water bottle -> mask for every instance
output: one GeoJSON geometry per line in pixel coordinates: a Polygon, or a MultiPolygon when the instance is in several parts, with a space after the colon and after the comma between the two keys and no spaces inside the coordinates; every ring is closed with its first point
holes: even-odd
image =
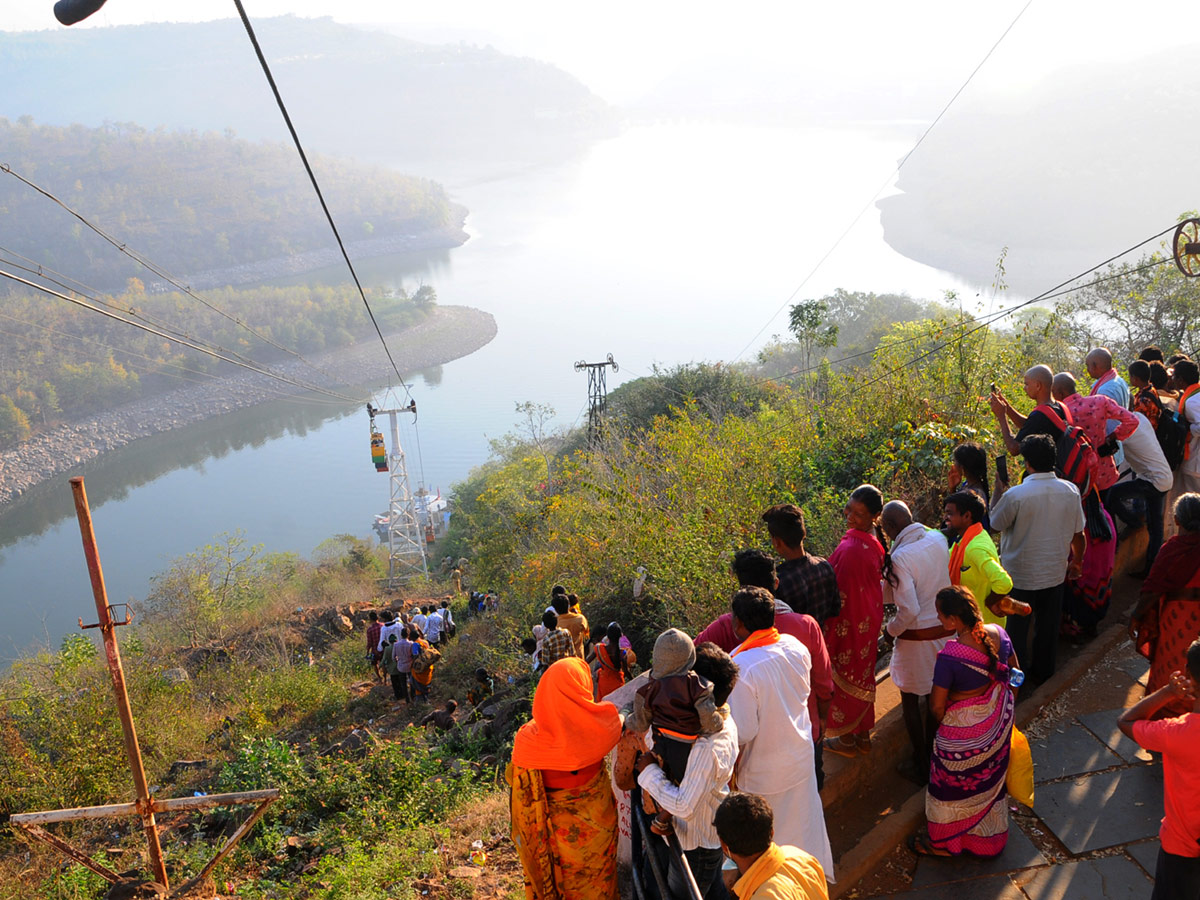
{"type": "Polygon", "coordinates": [[[1011,668],[1009,676],[1009,685],[1014,688],[1019,688],[1024,683],[1025,677],[1025,673],[1020,668],[1011,668]]]}

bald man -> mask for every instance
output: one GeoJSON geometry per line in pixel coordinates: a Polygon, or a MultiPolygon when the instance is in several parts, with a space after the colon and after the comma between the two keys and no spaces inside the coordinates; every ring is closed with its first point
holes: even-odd
{"type": "MultiPolygon", "coordinates": [[[[1094,381],[1088,396],[1108,396],[1119,407],[1128,410],[1131,405],[1131,393],[1128,385],[1119,375],[1113,366],[1113,359],[1110,351],[1105,348],[1095,348],[1085,356],[1085,367],[1088,374],[1094,381]]],[[[1112,458],[1118,468],[1124,463],[1124,455],[1119,446],[1112,458]]],[[[1118,421],[1110,419],[1107,428],[1107,433],[1111,434],[1118,426],[1118,421]]]]}
{"type": "Polygon", "coordinates": [[[990,395],[989,402],[998,423],[1007,452],[1014,457],[1021,454],[1020,442],[1030,435],[1046,434],[1056,442],[1063,433],[1038,407],[1049,407],[1059,418],[1063,418],[1063,408],[1052,396],[1053,373],[1047,365],[1038,365],[1027,370],[1024,376],[1024,389],[1027,397],[1035,402],[1035,409],[1027,416],[1020,414],[1002,394],[995,392],[990,395]],[[1011,434],[1010,422],[1019,429],[1015,435],[1011,434]]]}
{"type": "Polygon", "coordinates": [[[928,782],[931,752],[937,724],[928,706],[937,656],[953,633],[940,624],[935,603],[937,591],[950,586],[949,570],[950,554],[942,532],[929,529],[915,521],[907,505],[900,501],[891,501],[883,506],[880,524],[891,541],[891,577],[884,582],[884,601],[895,605],[897,613],[887,626],[888,633],[896,639],[890,667],[892,680],[900,692],[903,718],[912,746],[912,759],[901,763],[898,769],[902,775],[922,785],[928,782]]]}

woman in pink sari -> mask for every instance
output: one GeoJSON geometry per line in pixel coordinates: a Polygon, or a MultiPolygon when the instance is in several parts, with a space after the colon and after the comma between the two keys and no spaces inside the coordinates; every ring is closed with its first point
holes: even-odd
{"type": "Polygon", "coordinates": [[[842,603],[839,614],[826,620],[824,631],[833,670],[834,693],[827,721],[826,750],[848,757],[870,752],[870,732],[874,724],[875,672],[879,636],[883,618],[882,574],[886,557],[883,534],[877,522],[883,506],[883,496],[873,485],[862,485],[852,493],[844,511],[848,529],[830,559],[835,571],[842,603]]]}

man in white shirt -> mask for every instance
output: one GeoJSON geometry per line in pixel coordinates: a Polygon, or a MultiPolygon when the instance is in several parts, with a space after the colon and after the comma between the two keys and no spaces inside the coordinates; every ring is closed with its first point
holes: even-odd
{"type": "MultiPolygon", "coordinates": [[[[733,773],[738,751],[738,739],[736,725],[725,704],[738,676],[738,667],[724,651],[712,643],[696,644],[696,661],[693,671],[712,682],[714,701],[725,720],[722,729],[714,734],[702,734],[693,745],[683,779],[678,786],[671,782],[649,753],[640,758],[638,764],[638,782],[673,819],[672,824],[696,882],[705,897],[718,895],[724,856],[713,822],[716,809],[729,793],[728,784],[733,773]]],[[[664,869],[670,868],[668,879],[669,900],[690,900],[683,874],[668,853],[657,854],[664,869]]],[[[659,841],[660,850],[666,851],[666,845],[659,841]]]]}
{"type": "Polygon", "coordinates": [[[415,624],[421,631],[423,636],[425,634],[427,622],[427,617],[428,607],[418,607],[416,612],[411,619],[412,624],[415,624]]]}
{"type": "Polygon", "coordinates": [[[890,663],[890,676],[901,695],[903,717],[913,750],[912,761],[902,762],[898,768],[902,775],[922,785],[928,782],[932,745],[937,726],[928,705],[937,655],[953,633],[942,626],[938,618],[935,600],[938,591],[949,586],[949,549],[944,535],[915,522],[907,505],[900,501],[892,501],[884,505],[881,515],[882,528],[892,542],[890,578],[884,580],[884,603],[894,603],[898,612],[886,629],[896,640],[890,663]]]}
{"type": "Polygon", "coordinates": [[[817,858],[831,883],[834,879],[832,856],[815,775],[812,733],[807,706],[810,683],[811,657],[806,647],[792,635],[782,635],[774,628],[775,602],[771,593],[759,587],[742,588],[731,601],[734,632],[741,642],[732,655],[740,674],[729,700],[740,743],[737,776],[739,789],[763,795],[774,810],[776,843],[797,846],[817,858]]]}
{"type": "Polygon", "coordinates": [[[452,637],[456,629],[455,623],[451,612],[449,600],[442,600],[440,615],[443,621],[443,642],[448,642],[449,638],[452,637]]]}
{"type": "Polygon", "coordinates": [[[1146,526],[1148,542],[1143,572],[1147,574],[1163,542],[1165,496],[1172,486],[1174,477],[1149,420],[1142,413],[1133,412],[1138,424],[1136,429],[1123,443],[1125,451],[1124,465],[1118,470],[1118,480],[1108,491],[1105,504],[1114,521],[1119,518],[1128,527],[1146,526]]]}
{"type": "Polygon", "coordinates": [[[381,653],[388,642],[390,634],[396,634],[399,640],[404,623],[401,618],[390,611],[385,611],[382,616],[383,622],[381,627],[377,650],[381,653]]]}
{"type": "Polygon", "coordinates": [[[444,624],[443,619],[436,609],[432,608],[426,618],[425,633],[426,640],[433,646],[437,646],[440,642],[444,624]]]}
{"type": "Polygon", "coordinates": [[[990,513],[990,525],[1001,532],[1000,549],[1001,563],[1013,580],[1012,598],[1030,604],[1033,615],[1009,617],[1007,629],[1019,660],[1023,662],[1028,677],[1022,691],[1027,694],[1054,674],[1065,581],[1080,578],[1086,544],[1084,535],[1085,519],[1077,486],[1054,475],[1057,450],[1053,439],[1043,433],[1027,436],[1019,445],[1028,471],[1023,483],[1007,489],[997,482],[997,497],[990,513]],[[1032,651],[1030,647],[1030,619],[1033,619],[1032,651]]]}

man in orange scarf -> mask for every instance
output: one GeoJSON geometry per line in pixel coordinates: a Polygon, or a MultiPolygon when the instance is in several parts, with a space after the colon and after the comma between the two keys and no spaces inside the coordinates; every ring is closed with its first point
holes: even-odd
{"type": "Polygon", "coordinates": [[[811,656],[807,648],[791,635],[781,635],[775,627],[775,601],[771,593],[761,588],[743,588],[731,600],[734,630],[741,643],[732,655],[740,673],[728,702],[738,731],[739,750],[736,775],[740,788],[762,794],[774,810],[774,820],[781,842],[801,848],[817,857],[828,876],[833,876],[833,860],[815,776],[812,733],[806,705],[811,684],[811,656]]]}
{"type": "Polygon", "coordinates": [[[724,852],[738,867],[727,879],[727,885],[739,900],[828,900],[825,875],[819,862],[811,855],[793,846],[779,846],[773,842],[773,812],[766,800],[754,793],[730,793],[717,809],[714,822],[724,852]]]}

